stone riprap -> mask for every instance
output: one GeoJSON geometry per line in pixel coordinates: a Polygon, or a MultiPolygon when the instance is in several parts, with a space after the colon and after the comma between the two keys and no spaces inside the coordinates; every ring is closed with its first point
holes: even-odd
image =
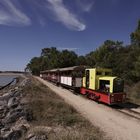
{"type": "Polygon", "coordinates": [[[28,113],[24,103],[21,103],[21,101],[24,97],[23,90],[24,87],[28,84],[29,80],[28,78],[24,78],[20,83],[16,84],[16,86],[11,89],[11,88],[8,89],[10,90],[5,93],[5,92],[0,91],[0,140],[17,140],[24,136],[26,132],[27,132],[30,127],[30,126],[27,120],[28,120],[29,113],[28,113]]]}

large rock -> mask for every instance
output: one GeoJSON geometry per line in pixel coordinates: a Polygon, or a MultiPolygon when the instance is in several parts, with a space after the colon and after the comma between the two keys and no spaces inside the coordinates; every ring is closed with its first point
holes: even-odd
{"type": "Polygon", "coordinates": [[[15,91],[14,93],[14,97],[17,97],[21,96],[21,92],[19,91],[15,91]]]}
{"type": "Polygon", "coordinates": [[[8,107],[10,108],[14,108],[18,106],[19,102],[19,100],[17,98],[13,97],[11,97],[8,101],[8,107]]]}
{"type": "Polygon", "coordinates": [[[8,106],[0,106],[0,119],[3,119],[6,115],[9,110],[7,107],[8,106]]]}
{"type": "Polygon", "coordinates": [[[12,110],[10,112],[12,113],[10,114],[17,112],[23,112],[24,111],[22,106],[20,105],[17,106],[17,107],[13,109],[12,107],[12,110]]]}
{"type": "Polygon", "coordinates": [[[5,106],[7,104],[5,100],[1,100],[0,102],[0,106],[5,106]]]}
{"type": "Polygon", "coordinates": [[[29,134],[27,138],[25,139],[28,140],[47,140],[48,138],[46,134],[29,134]]]}
{"type": "Polygon", "coordinates": [[[0,119],[4,119],[6,115],[5,111],[4,111],[0,113],[0,119]]]}
{"type": "Polygon", "coordinates": [[[4,128],[4,124],[3,126],[2,122],[0,122],[0,129],[4,128]]]}
{"type": "Polygon", "coordinates": [[[7,106],[3,105],[5,106],[0,106],[0,113],[7,109],[7,106]]]}
{"type": "Polygon", "coordinates": [[[0,132],[1,133],[1,137],[2,135],[3,137],[8,134],[11,130],[10,131],[10,127],[3,127],[0,132]]]}
{"type": "Polygon", "coordinates": [[[19,130],[14,130],[16,131],[12,131],[8,136],[7,139],[10,140],[19,140],[21,138],[22,134],[23,133],[19,130]]]}
{"type": "Polygon", "coordinates": [[[3,94],[3,96],[0,96],[0,101],[6,100],[7,102],[12,96],[13,98],[14,93],[12,92],[7,93],[3,94]]]}
{"type": "Polygon", "coordinates": [[[5,140],[20,140],[18,139],[22,136],[22,132],[19,130],[12,130],[11,128],[11,130],[4,132],[6,133],[2,135],[2,139],[5,140]]]}
{"type": "Polygon", "coordinates": [[[13,113],[9,112],[8,115],[1,121],[5,124],[14,123],[17,119],[25,115],[24,112],[15,112],[13,113]]]}
{"type": "Polygon", "coordinates": [[[25,134],[29,128],[30,126],[26,120],[22,117],[21,118],[17,120],[17,122],[13,125],[9,127],[2,128],[0,134],[1,132],[1,136],[0,140],[1,140],[1,138],[8,140],[19,140],[19,138],[21,138],[24,134],[25,136],[25,134]]]}

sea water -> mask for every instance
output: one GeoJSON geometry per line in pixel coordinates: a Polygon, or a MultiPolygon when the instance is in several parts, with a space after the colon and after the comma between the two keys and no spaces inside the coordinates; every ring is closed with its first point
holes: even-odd
{"type": "Polygon", "coordinates": [[[9,83],[15,78],[18,76],[12,75],[0,75],[0,87],[3,86],[4,86],[9,83]]]}

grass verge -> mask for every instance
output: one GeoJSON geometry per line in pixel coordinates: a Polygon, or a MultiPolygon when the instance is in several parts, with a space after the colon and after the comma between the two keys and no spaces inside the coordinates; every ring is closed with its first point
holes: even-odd
{"type": "Polygon", "coordinates": [[[105,139],[104,137],[104,133],[99,130],[99,128],[95,127],[92,125],[86,120],[72,107],[66,103],[65,103],[63,99],[62,99],[51,90],[47,87],[42,84],[35,79],[32,79],[30,84],[24,89],[25,97],[28,103],[28,109],[32,112],[33,118],[33,120],[29,123],[31,124],[31,128],[29,131],[33,132],[38,134],[47,133],[48,139],[51,140],[98,140],[105,139]]]}

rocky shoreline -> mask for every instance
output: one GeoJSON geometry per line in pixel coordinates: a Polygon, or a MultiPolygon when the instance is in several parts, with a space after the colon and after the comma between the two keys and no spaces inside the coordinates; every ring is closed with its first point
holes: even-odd
{"type": "Polygon", "coordinates": [[[26,104],[22,103],[22,99],[24,95],[22,91],[24,87],[28,84],[29,80],[30,79],[26,78],[24,79],[11,88],[10,87],[8,92],[8,90],[2,92],[1,90],[0,93],[0,140],[17,140],[21,138],[26,133],[30,126],[28,122],[29,117],[29,113],[26,110],[25,105],[26,104]]]}
{"type": "Polygon", "coordinates": [[[0,140],[46,140],[47,138],[48,137],[44,134],[38,135],[30,131],[31,125],[30,127],[30,123],[33,119],[32,112],[28,107],[28,102],[25,95],[24,90],[25,87],[31,84],[31,80],[28,76],[28,78],[24,75],[18,79],[16,84],[8,87],[8,89],[6,86],[6,89],[0,90],[0,140]]]}
{"type": "Polygon", "coordinates": [[[21,99],[22,99],[24,95],[22,91],[23,87],[29,82],[27,78],[26,78],[11,88],[9,88],[9,92],[7,89],[7,92],[1,92],[0,95],[0,131],[0,140],[16,140],[18,139],[28,130],[29,126],[28,122],[27,121],[27,113],[24,107],[24,104],[21,103],[21,99]]]}

